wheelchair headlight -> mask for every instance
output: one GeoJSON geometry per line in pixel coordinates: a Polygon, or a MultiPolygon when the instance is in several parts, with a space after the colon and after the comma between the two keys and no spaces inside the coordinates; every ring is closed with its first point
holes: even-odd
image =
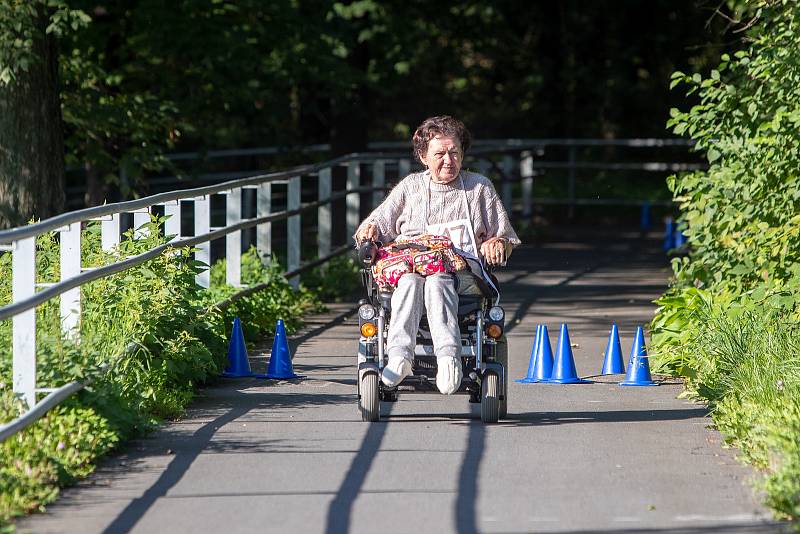
{"type": "Polygon", "coordinates": [[[360,319],[364,321],[370,320],[374,318],[376,314],[375,308],[369,304],[363,304],[358,309],[358,314],[360,319]]]}
{"type": "Polygon", "coordinates": [[[494,306],[489,309],[488,313],[489,319],[495,322],[501,322],[504,318],[504,310],[499,306],[494,306]]]}

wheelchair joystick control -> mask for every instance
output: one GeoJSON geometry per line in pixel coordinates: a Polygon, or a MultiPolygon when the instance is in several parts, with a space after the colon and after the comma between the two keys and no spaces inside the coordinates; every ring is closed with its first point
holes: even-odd
{"type": "Polygon", "coordinates": [[[359,244],[358,251],[358,258],[360,263],[365,267],[371,266],[375,260],[379,246],[375,242],[367,240],[359,244]]]}

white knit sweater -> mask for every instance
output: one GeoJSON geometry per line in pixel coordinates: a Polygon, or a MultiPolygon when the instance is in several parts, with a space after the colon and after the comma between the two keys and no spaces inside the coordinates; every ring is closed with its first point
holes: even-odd
{"type": "Polygon", "coordinates": [[[490,180],[479,174],[462,170],[459,177],[447,184],[438,184],[430,180],[430,172],[426,171],[410,174],[396,185],[385,200],[362,222],[357,232],[368,223],[377,225],[380,241],[387,242],[405,239],[424,234],[427,225],[468,218],[462,190],[462,179],[469,207],[469,212],[478,246],[491,237],[504,237],[512,247],[521,243],[512,227],[505,209],[490,180]]]}

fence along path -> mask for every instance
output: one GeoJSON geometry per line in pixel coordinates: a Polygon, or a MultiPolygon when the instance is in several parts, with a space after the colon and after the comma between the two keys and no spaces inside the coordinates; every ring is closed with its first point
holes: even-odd
{"type": "MultiPolygon", "coordinates": [[[[354,154],[316,165],[304,166],[289,171],[255,176],[206,187],[163,193],[141,199],[100,206],[63,214],[35,224],[0,232],[0,247],[12,254],[12,302],[0,308],[0,320],[12,319],[13,389],[31,409],[19,419],[0,427],[0,440],[5,439],[30,424],[71,394],[85,385],[76,381],[58,388],[38,387],[36,380],[36,307],[59,295],[63,334],[73,337],[78,336],[81,310],[80,287],[88,282],[132,268],[176,247],[196,247],[196,259],[208,264],[211,258],[211,241],[225,237],[226,282],[235,287],[243,287],[240,281],[242,230],[256,227],[256,247],[262,259],[271,257],[272,222],[287,220],[287,277],[295,279],[301,272],[326,261],[350,248],[348,243],[332,246],[332,202],[345,198],[347,214],[347,235],[352,235],[358,222],[361,193],[373,193],[373,203],[381,200],[384,190],[385,167],[388,161],[396,164],[400,174],[409,172],[410,162],[406,157],[387,154],[354,154]],[[81,266],[81,226],[86,221],[102,220],[102,249],[113,250],[120,242],[122,214],[133,213],[134,228],[139,229],[149,221],[155,206],[160,206],[166,218],[164,234],[171,237],[169,243],[98,268],[88,269],[81,266]],[[51,231],[59,232],[61,282],[45,286],[36,282],[36,237],[51,231]],[[317,259],[303,263],[301,256],[302,244],[301,215],[312,210],[317,210],[317,259]],[[226,225],[221,227],[211,227],[211,199],[212,195],[226,195],[226,225]],[[301,178],[313,175],[318,178],[317,200],[303,205],[300,200],[301,178]],[[287,209],[279,212],[271,211],[272,187],[277,184],[287,185],[287,209]],[[242,218],[242,191],[256,188],[256,217],[242,218]],[[193,203],[194,237],[181,234],[181,212],[189,201],[193,203]],[[347,167],[347,186],[344,191],[332,192],[332,170],[340,166],[347,167]],[[361,186],[361,167],[364,163],[372,166],[371,185],[361,186]],[[42,402],[37,402],[38,393],[49,393],[42,402]]],[[[196,282],[203,287],[209,287],[209,270],[197,274],[196,282]]],[[[260,288],[245,288],[221,304],[225,305],[260,288]]]]}
{"type": "MultiPolygon", "coordinates": [[[[65,336],[78,337],[81,311],[80,287],[88,282],[130,269],[163,253],[171,247],[196,247],[196,260],[211,264],[211,241],[225,237],[226,283],[240,288],[242,230],[256,227],[256,248],[263,259],[271,257],[273,237],[271,223],[286,220],[287,277],[296,284],[299,273],[325,262],[348,249],[347,237],[353,234],[362,214],[362,195],[371,193],[371,200],[364,205],[378,205],[385,193],[387,166],[395,166],[398,178],[407,175],[413,166],[409,156],[395,153],[356,153],[315,165],[302,166],[288,171],[253,176],[204,187],[162,193],[144,198],[70,212],[30,225],[0,232],[0,252],[12,253],[12,302],[0,308],[0,321],[12,319],[13,390],[31,409],[20,418],[0,427],[0,441],[5,439],[30,424],[86,384],[75,381],[57,388],[39,386],[36,380],[36,307],[53,298],[59,296],[63,332],[65,336]],[[140,230],[157,208],[166,216],[164,234],[172,237],[169,243],[98,268],[87,269],[81,265],[81,227],[87,221],[102,221],[102,249],[113,250],[120,242],[122,214],[133,214],[133,227],[140,230]],[[36,238],[44,233],[58,231],[60,247],[60,282],[53,284],[36,283],[36,238]],[[304,262],[302,256],[302,213],[317,211],[317,258],[304,262]],[[342,198],[346,204],[344,243],[333,247],[332,203],[342,198]],[[215,195],[225,195],[225,226],[211,227],[211,198],[215,195]],[[316,201],[301,204],[302,178],[317,177],[316,201]],[[184,203],[192,203],[194,236],[181,235],[181,219],[184,203]],[[256,189],[256,216],[243,218],[243,190],[256,189]],[[286,210],[272,213],[273,189],[275,185],[286,185],[286,210]],[[339,167],[346,167],[346,188],[341,191],[333,191],[333,170],[339,167]],[[48,393],[41,402],[36,398],[40,393],[48,393]]],[[[685,145],[679,140],[638,139],[618,140],[565,140],[539,139],[477,142],[471,154],[473,164],[490,176],[495,169],[501,177],[500,195],[508,211],[512,212],[516,206],[524,218],[531,215],[534,201],[545,203],[561,202],[573,207],[593,199],[575,199],[575,173],[580,168],[636,169],[646,171],[682,170],[692,168],[693,164],[674,163],[596,164],[575,161],[576,149],[587,146],[622,146],[636,148],[685,145]],[[533,177],[547,168],[564,168],[568,170],[568,196],[567,200],[533,199],[533,177]],[[567,164],[535,162],[535,154],[543,154],[544,146],[568,146],[570,156],[567,164]],[[515,203],[513,186],[519,180],[519,202],[515,203]]],[[[264,287],[256,286],[241,291],[220,304],[224,305],[264,287]]],[[[206,270],[197,275],[197,284],[208,288],[210,272],[206,270]]],[[[375,145],[379,148],[395,148],[395,144],[375,145]]]]}

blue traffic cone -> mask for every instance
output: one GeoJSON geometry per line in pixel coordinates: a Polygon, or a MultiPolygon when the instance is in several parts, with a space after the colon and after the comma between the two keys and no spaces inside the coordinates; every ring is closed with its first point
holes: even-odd
{"type": "Polygon", "coordinates": [[[288,345],[284,324],[282,320],[277,320],[276,331],[266,375],[257,375],[258,378],[282,379],[303,378],[305,376],[295,374],[293,371],[291,354],[288,345]]]}
{"type": "Polygon", "coordinates": [[[578,383],[591,383],[591,381],[579,379],[576,371],[568,330],[566,324],[562,324],[559,337],[557,351],[551,376],[546,382],[551,383],[567,384],[578,383]]]}
{"type": "Polygon", "coordinates": [[[534,382],[535,374],[536,364],[540,350],[541,332],[542,325],[537,325],[535,337],[529,361],[527,373],[525,378],[516,380],[517,382],[526,383],[534,382]]]}
{"type": "Polygon", "coordinates": [[[552,373],[553,363],[553,355],[546,325],[538,325],[536,339],[532,353],[526,378],[518,380],[516,382],[527,383],[545,382],[548,381],[552,373]]]}
{"type": "Polygon", "coordinates": [[[620,374],[625,373],[624,363],[622,358],[620,342],[617,325],[613,323],[605,352],[605,357],[601,373],[602,375],[615,374],[620,374]]]}
{"type": "Polygon", "coordinates": [[[674,225],[672,217],[667,217],[665,220],[665,227],[664,240],[661,248],[665,251],[669,251],[675,247],[674,236],[674,225]]]}
{"type": "Polygon", "coordinates": [[[637,329],[631,351],[628,370],[624,381],[620,382],[620,386],[656,386],[659,384],[652,380],[650,372],[648,358],[644,341],[643,329],[640,325],[637,329]]]}
{"type": "Polygon", "coordinates": [[[228,356],[228,364],[223,372],[222,376],[227,377],[248,377],[253,376],[250,367],[240,320],[237,316],[234,321],[229,343],[228,356]]]}

